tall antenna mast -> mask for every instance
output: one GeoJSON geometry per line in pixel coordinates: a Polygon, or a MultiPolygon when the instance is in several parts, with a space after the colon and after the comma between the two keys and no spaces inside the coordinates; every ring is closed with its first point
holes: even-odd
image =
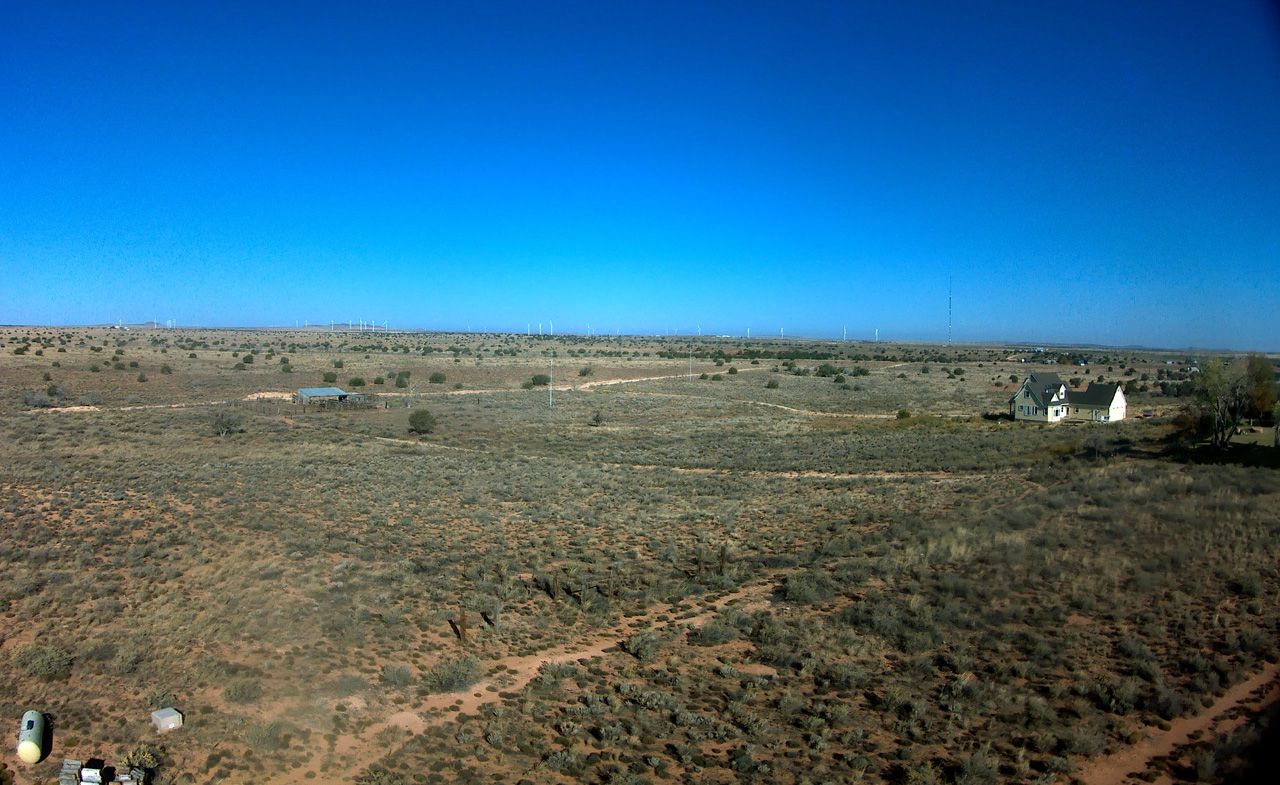
{"type": "Polygon", "coordinates": [[[952,344],[952,280],[949,275],[948,284],[948,344],[952,344]]]}
{"type": "Polygon", "coordinates": [[[554,375],[554,345],[552,346],[550,357],[549,391],[549,408],[553,408],[554,375]]]}

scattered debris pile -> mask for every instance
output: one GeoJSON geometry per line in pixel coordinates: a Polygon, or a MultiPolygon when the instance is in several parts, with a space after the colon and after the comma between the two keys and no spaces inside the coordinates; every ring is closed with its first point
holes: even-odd
{"type": "Polygon", "coordinates": [[[117,783],[121,785],[145,785],[147,778],[146,770],[134,766],[127,771],[118,771],[113,767],[106,766],[102,759],[91,759],[86,763],[77,760],[65,759],[59,777],[59,785],[103,785],[107,783],[117,783]]]}

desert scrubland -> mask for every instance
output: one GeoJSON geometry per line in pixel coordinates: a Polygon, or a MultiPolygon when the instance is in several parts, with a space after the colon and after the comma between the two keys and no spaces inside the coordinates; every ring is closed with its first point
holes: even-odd
{"type": "Polygon", "coordinates": [[[1263,704],[1231,689],[1267,690],[1280,657],[1280,481],[1268,427],[1249,428],[1225,455],[1199,448],[1178,415],[1191,400],[1192,357],[1146,350],[1080,349],[696,339],[671,338],[9,327],[0,333],[0,683],[4,717],[43,710],[54,729],[49,756],[32,767],[7,758],[4,776],[23,783],[54,780],[63,757],[147,760],[160,782],[567,783],[1045,782],[1149,780],[1235,781],[1268,723],[1263,704]],[[1090,363],[1049,368],[1064,378],[1133,382],[1128,420],[1103,426],[1018,424],[1001,417],[1018,380],[1056,355],[1090,363]],[[372,397],[368,405],[328,409],[291,403],[293,389],[333,385],[372,397]],[[147,717],[161,705],[185,712],[184,728],[157,737],[147,717]],[[1216,707],[1223,718],[1156,753],[1143,754],[1216,707]],[[428,433],[410,431],[409,416],[427,409],[437,423],[428,433]],[[554,406],[543,382],[554,349],[554,406]]]}

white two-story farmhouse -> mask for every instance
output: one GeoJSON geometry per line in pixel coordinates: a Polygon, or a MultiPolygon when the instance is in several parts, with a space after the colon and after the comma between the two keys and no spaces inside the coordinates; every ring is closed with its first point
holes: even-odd
{"type": "Polygon", "coordinates": [[[1127,406],[1121,384],[1090,383],[1085,390],[1073,390],[1054,373],[1036,372],[1026,378],[1018,390],[1009,400],[1010,413],[1015,419],[1051,423],[1065,421],[1114,422],[1125,418],[1127,406]]]}

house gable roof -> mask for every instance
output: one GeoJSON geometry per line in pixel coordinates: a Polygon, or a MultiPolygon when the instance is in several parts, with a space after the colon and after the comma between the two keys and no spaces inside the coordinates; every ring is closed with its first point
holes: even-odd
{"type": "MultiPolygon", "coordinates": [[[[1039,405],[1046,408],[1053,404],[1053,396],[1060,391],[1063,387],[1067,387],[1067,397],[1071,395],[1070,390],[1056,373],[1036,372],[1029,375],[1011,401],[1019,397],[1024,390],[1028,390],[1039,405]]],[[[1064,397],[1057,402],[1064,405],[1068,398],[1064,397]]]]}
{"type": "Polygon", "coordinates": [[[1120,385],[1112,383],[1089,383],[1084,391],[1070,391],[1070,403],[1077,405],[1097,407],[1109,407],[1116,397],[1120,385]]]}

